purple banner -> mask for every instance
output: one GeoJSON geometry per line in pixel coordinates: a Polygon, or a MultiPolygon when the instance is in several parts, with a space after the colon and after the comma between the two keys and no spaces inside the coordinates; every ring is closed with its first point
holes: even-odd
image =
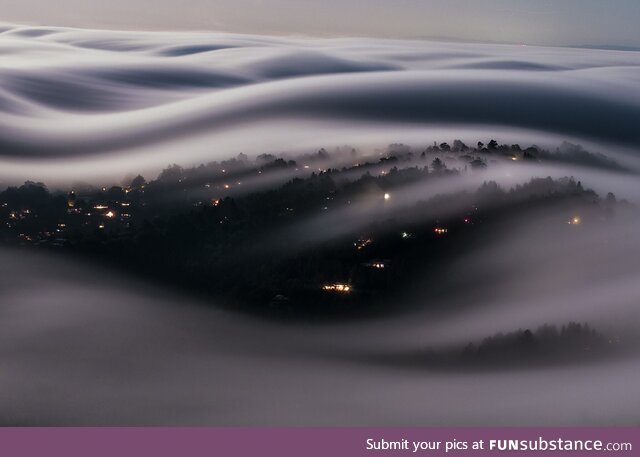
{"type": "Polygon", "coordinates": [[[640,455],[640,433],[638,428],[3,428],[0,429],[1,455],[16,457],[44,456],[49,457],[113,457],[144,456],[161,457],[262,456],[295,457],[437,455],[474,456],[493,455],[594,455],[618,454],[630,456],[640,455]]]}

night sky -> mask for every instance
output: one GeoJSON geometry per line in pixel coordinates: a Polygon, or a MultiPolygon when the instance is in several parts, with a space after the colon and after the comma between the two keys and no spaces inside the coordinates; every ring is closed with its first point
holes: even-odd
{"type": "Polygon", "coordinates": [[[148,0],[65,0],[57,2],[46,0],[5,0],[0,3],[4,21],[28,24],[137,29],[221,30],[234,32],[334,36],[354,35],[384,37],[452,39],[552,45],[582,45],[640,47],[640,3],[636,0],[617,0],[610,2],[595,0],[341,0],[185,0],[156,0],[150,9],[148,0]]]}

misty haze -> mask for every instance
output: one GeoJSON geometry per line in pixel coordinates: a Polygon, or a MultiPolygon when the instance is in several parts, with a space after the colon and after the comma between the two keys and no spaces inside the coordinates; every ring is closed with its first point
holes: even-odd
{"type": "Polygon", "coordinates": [[[640,425],[640,240],[640,52],[622,50],[366,38],[301,38],[206,32],[112,31],[0,23],[0,425],[284,425],[523,426],[640,425]]]}

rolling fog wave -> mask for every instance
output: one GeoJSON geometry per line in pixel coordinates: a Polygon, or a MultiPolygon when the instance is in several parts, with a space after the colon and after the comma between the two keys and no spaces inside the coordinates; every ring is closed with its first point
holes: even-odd
{"type": "Polygon", "coordinates": [[[31,170],[45,163],[83,160],[83,164],[66,173],[76,175],[109,159],[122,174],[159,157],[158,151],[171,146],[174,161],[191,163],[217,159],[241,151],[259,153],[271,148],[322,147],[340,141],[362,142],[368,132],[384,130],[387,141],[402,141],[403,129],[425,129],[423,141],[435,140],[433,129],[446,128],[449,134],[462,134],[471,127],[499,137],[514,128],[526,132],[529,138],[552,135],[630,149],[640,146],[640,136],[637,121],[640,116],[640,53],[496,45],[460,44],[364,39],[309,40],[210,33],[144,33],[8,26],[0,35],[0,164],[31,163],[31,170]],[[340,132],[338,139],[326,134],[333,128],[340,132]],[[292,138],[291,123],[297,131],[292,138]]]}
{"type": "MultiPolygon", "coordinates": [[[[565,233],[567,213],[529,214],[496,232],[479,248],[448,264],[436,291],[448,289],[441,303],[431,306],[431,283],[418,280],[390,308],[404,300],[416,305],[379,318],[320,325],[274,323],[225,312],[174,291],[170,292],[53,253],[0,250],[0,424],[15,425],[494,425],[638,425],[638,323],[638,219],[622,220],[565,233]],[[589,363],[468,374],[372,363],[372,355],[405,353],[441,345],[464,345],[502,331],[586,320],[608,336],[629,338],[623,356],[589,363]]],[[[98,175],[117,177],[174,162],[186,166],[245,153],[283,152],[343,145],[429,144],[458,137],[470,143],[491,138],[508,143],[579,141],[626,159],[620,171],[595,163],[498,164],[448,180],[405,185],[392,190],[384,215],[410,213],[417,201],[438,195],[474,189],[486,180],[495,180],[508,188],[537,176],[575,176],[603,195],[610,191],[637,204],[640,136],[640,53],[558,48],[359,39],[297,39],[211,33],[141,33],[0,25],[0,179],[90,179],[98,175]]],[[[303,243],[314,244],[364,228],[381,213],[366,201],[310,217],[278,234],[290,250],[303,243]]]]}
{"type": "MultiPolygon", "coordinates": [[[[566,310],[554,310],[551,302],[538,307],[512,298],[509,309],[488,307],[483,297],[474,304],[478,311],[464,316],[449,313],[437,318],[414,314],[391,319],[320,326],[290,325],[263,322],[201,306],[194,299],[141,284],[104,270],[54,256],[1,249],[0,254],[2,278],[0,318],[0,423],[6,425],[308,425],[346,426],[396,425],[638,425],[638,352],[598,363],[482,372],[444,372],[423,367],[391,367],[371,362],[371,354],[417,349],[451,338],[462,344],[484,332],[547,319],[566,310]],[[538,309],[523,317],[523,307],[538,309]]],[[[573,314],[592,305],[572,302],[573,314]]]]}

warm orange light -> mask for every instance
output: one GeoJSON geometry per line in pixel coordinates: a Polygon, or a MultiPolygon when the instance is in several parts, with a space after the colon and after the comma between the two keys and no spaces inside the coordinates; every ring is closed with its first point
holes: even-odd
{"type": "Polygon", "coordinates": [[[358,239],[354,244],[357,250],[361,250],[372,243],[372,240],[370,239],[358,239]]]}
{"type": "Polygon", "coordinates": [[[323,286],[322,289],[326,291],[333,291],[343,293],[349,293],[352,289],[350,285],[338,283],[336,284],[328,284],[323,286]]]}

